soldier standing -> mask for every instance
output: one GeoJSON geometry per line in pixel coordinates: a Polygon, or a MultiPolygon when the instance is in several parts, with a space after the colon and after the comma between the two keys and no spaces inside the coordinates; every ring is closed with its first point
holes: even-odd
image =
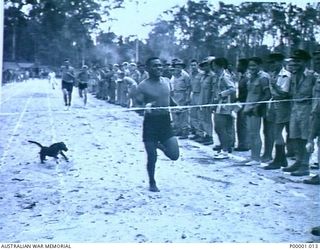
{"type": "MultiPolygon", "coordinates": [[[[237,113],[236,128],[238,143],[237,148],[233,149],[236,151],[248,151],[249,149],[247,125],[247,117],[244,113],[244,108],[243,105],[237,113]]],[[[243,58],[238,60],[237,70],[239,75],[238,80],[238,81],[237,101],[244,103],[246,101],[247,93],[247,84],[248,78],[246,74],[247,69],[248,65],[248,60],[243,58]]]]}
{"type": "MultiPolygon", "coordinates": [[[[206,104],[211,104],[212,100],[212,96],[213,86],[216,81],[216,75],[212,72],[211,67],[211,63],[216,57],[210,56],[206,58],[199,64],[200,68],[203,72],[200,82],[201,82],[201,86],[199,98],[199,102],[201,105],[206,104]]],[[[213,135],[212,112],[212,107],[202,107],[200,110],[200,124],[202,131],[203,129],[203,134],[201,138],[195,140],[196,142],[200,142],[204,145],[213,145],[213,139],[212,135],[213,135]]]]}
{"type": "Polygon", "coordinates": [[[282,170],[286,172],[290,172],[292,176],[300,176],[309,175],[309,160],[310,154],[307,152],[306,147],[307,141],[309,137],[310,121],[312,106],[313,87],[315,86],[316,78],[314,74],[307,69],[307,64],[311,57],[307,51],[299,49],[298,50],[294,50],[290,57],[293,61],[294,72],[292,75],[290,83],[290,93],[292,97],[292,108],[290,118],[290,138],[294,140],[293,142],[296,150],[296,160],[294,164],[282,170]]]}
{"type": "MultiPolygon", "coordinates": [[[[178,105],[183,106],[190,104],[190,94],[191,90],[190,79],[189,75],[185,72],[182,71],[185,66],[182,60],[177,59],[173,65],[174,69],[174,73],[171,79],[172,95],[173,98],[178,105]]],[[[188,113],[188,109],[177,109],[173,114],[173,123],[176,130],[176,135],[180,135],[179,139],[187,139],[189,132],[189,124],[188,120],[189,116],[188,113]]]]}
{"type": "MultiPolygon", "coordinates": [[[[190,105],[199,105],[200,103],[200,98],[201,84],[200,79],[201,81],[202,74],[198,67],[198,63],[196,59],[192,59],[190,65],[190,75],[191,95],[190,97],[191,101],[190,105]]],[[[197,107],[190,109],[190,122],[191,132],[193,135],[189,138],[193,140],[198,139],[201,137],[200,116],[200,109],[197,107]]]]}
{"type": "Polygon", "coordinates": [[[219,139],[221,146],[222,151],[215,156],[216,159],[225,159],[229,157],[228,152],[232,151],[234,130],[233,122],[233,118],[231,114],[233,108],[229,105],[220,105],[223,104],[229,104],[234,102],[236,93],[235,84],[230,74],[227,70],[228,62],[226,58],[220,57],[222,58],[217,58],[212,61],[211,66],[216,74],[217,80],[214,86],[213,97],[213,103],[220,104],[214,110],[214,127],[219,139]]]}
{"type": "Polygon", "coordinates": [[[291,104],[288,100],[290,98],[289,91],[291,73],[284,69],[283,63],[285,56],[280,53],[272,53],[268,55],[267,61],[269,66],[270,80],[270,89],[272,97],[271,101],[272,100],[278,100],[281,102],[270,103],[269,109],[272,117],[270,117],[274,125],[275,151],[275,158],[269,165],[264,167],[265,170],[279,169],[288,165],[285,152],[285,142],[282,133],[284,128],[288,127],[290,118],[291,104]]]}
{"type": "Polygon", "coordinates": [[[271,96],[269,86],[269,75],[265,72],[261,70],[262,59],[258,57],[253,57],[248,59],[248,66],[249,80],[247,85],[248,91],[246,102],[251,104],[246,104],[244,109],[244,113],[248,116],[248,130],[249,138],[251,153],[251,160],[250,160],[244,164],[249,166],[254,165],[260,165],[261,159],[260,155],[262,146],[262,142],[260,134],[261,123],[266,111],[266,104],[258,102],[269,100],[271,96]]]}

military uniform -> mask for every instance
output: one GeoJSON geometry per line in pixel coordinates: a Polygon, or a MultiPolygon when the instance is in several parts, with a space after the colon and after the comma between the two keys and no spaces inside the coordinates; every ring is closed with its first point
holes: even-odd
{"type": "MultiPolygon", "coordinates": [[[[173,75],[171,79],[172,94],[174,94],[172,96],[175,102],[180,106],[184,106],[189,104],[190,102],[190,93],[191,89],[190,80],[189,74],[183,71],[178,75],[173,75]]],[[[188,134],[189,126],[188,117],[189,119],[189,113],[188,109],[183,109],[173,113],[173,119],[174,127],[177,131],[179,136],[180,135],[185,136],[188,134]]]]}
{"type": "Polygon", "coordinates": [[[260,133],[261,122],[266,113],[266,104],[257,103],[255,102],[266,101],[262,99],[266,94],[266,92],[269,92],[269,75],[263,71],[259,71],[255,77],[250,77],[248,82],[247,87],[248,92],[246,102],[251,103],[245,105],[244,110],[245,114],[248,115],[248,129],[249,137],[251,152],[251,159],[255,161],[260,161],[260,156],[262,144],[260,133]]]}
{"type": "MultiPolygon", "coordinates": [[[[191,105],[199,105],[200,103],[201,82],[202,73],[199,71],[190,74],[191,94],[191,105]]],[[[190,113],[190,125],[192,130],[195,135],[199,136],[201,135],[200,118],[200,110],[197,106],[196,108],[191,108],[190,113]]]]}
{"type": "Polygon", "coordinates": [[[312,104],[313,91],[316,80],[315,74],[306,68],[307,61],[311,59],[311,57],[308,52],[299,49],[294,51],[290,57],[293,59],[293,67],[297,69],[292,75],[290,83],[290,93],[292,97],[292,108],[290,118],[290,138],[294,140],[296,160],[294,164],[282,170],[286,172],[291,172],[291,176],[300,176],[309,175],[309,160],[310,154],[306,151],[306,146],[310,133],[310,127],[312,104]]]}
{"type": "MultiPolygon", "coordinates": [[[[216,77],[214,73],[213,72],[209,72],[203,74],[200,81],[201,83],[201,90],[199,96],[199,104],[212,104],[213,86],[216,81],[216,77]]],[[[202,107],[200,111],[200,125],[202,129],[205,133],[208,140],[212,139],[213,128],[212,119],[212,108],[210,107],[202,107]]]]}
{"type": "MultiPolygon", "coordinates": [[[[234,140],[233,138],[234,134],[233,118],[231,114],[233,107],[229,105],[220,105],[215,108],[214,119],[215,130],[219,138],[223,152],[221,153],[225,153],[231,150],[234,140]]],[[[222,104],[228,104],[232,103],[235,99],[236,90],[235,85],[230,74],[228,74],[226,70],[223,70],[219,76],[217,76],[217,81],[214,87],[213,103],[222,104]]]]}
{"type": "Polygon", "coordinates": [[[297,100],[292,102],[292,111],[290,117],[290,138],[295,139],[300,139],[307,140],[310,132],[310,118],[312,107],[312,100],[311,100],[313,93],[313,88],[315,84],[315,77],[313,73],[307,70],[306,69],[299,81],[298,82],[295,76],[292,77],[291,84],[291,88],[290,92],[291,92],[292,99],[303,99],[301,100],[297,100]]]}

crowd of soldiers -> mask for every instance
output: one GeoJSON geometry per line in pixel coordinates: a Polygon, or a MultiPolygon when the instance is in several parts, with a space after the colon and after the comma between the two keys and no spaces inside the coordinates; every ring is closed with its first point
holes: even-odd
{"type": "Polygon", "coordinates": [[[130,95],[131,88],[135,87],[139,83],[148,77],[148,73],[145,69],[145,65],[140,63],[132,63],[124,62],[121,64],[117,64],[109,65],[103,68],[99,67],[93,67],[91,70],[89,82],[88,87],[88,91],[94,95],[99,99],[108,101],[110,103],[122,106],[123,107],[131,107],[136,105],[130,95]]]}
{"type": "MultiPolygon", "coordinates": [[[[214,145],[214,159],[228,159],[233,151],[250,151],[250,158],[238,164],[246,166],[259,166],[266,170],[280,170],[288,173],[292,176],[310,176],[310,168],[319,169],[320,149],[320,49],[316,50],[311,54],[304,50],[296,49],[288,57],[279,52],[273,52],[263,58],[258,57],[242,58],[237,61],[236,68],[232,68],[227,58],[209,56],[200,61],[194,59],[189,61],[189,65],[180,59],[174,59],[169,63],[165,60],[162,65],[162,77],[169,78],[170,84],[171,98],[177,106],[171,110],[172,125],[175,135],[180,139],[189,139],[205,145],[214,145]],[[318,147],[318,162],[313,167],[308,163],[315,147],[316,138],[318,147]],[[214,131],[220,141],[214,143],[213,136],[214,131]],[[295,162],[289,166],[287,158],[292,158],[295,162]]],[[[80,91],[86,89],[99,99],[127,108],[142,107],[137,112],[142,115],[146,107],[137,102],[134,97],[134,93],[141,82],[148,78],[148,69],[144,64],[123,62],[102,68],[83,66],[75,78],[80,91]]],[[[320,185],[319,174],[303,181],[307,184],[320,185]]],[[[320,228],[316,226],[314,234],[320,235],[320,228]]]]}
{"type": "MultiPolygon", "coordinates": [[[[309,160],[314,146],[314,141],[320,132],[319,118],[320,114],[320,80],[319,75],[320,69],[320,51],[316,50],[311,56],[307,51],[298,49],[293,51],[288,57],[278,52],[271,53],[264,58],[256,57],[238,59],[237,68],[233,70],[226,58],[210,56],[199,62],[193,58],[187,66],[181,59],[174,59],[169,63],[163,61],[162,76],[170,79],[171,89],[171,96],[178,106],[184,106],[172,110],[172,123],[175,134],[180,139],[189,139],[205,145],[214,145],[215,159],[227,159],[233,151],[251,151],[250,158],[240,164],[248,166],[261,166],[266,170],[281,169],[285,172],[289,172],[292,176],[306,176],[310,174],[309,160]],[[295,158],[294,165],[288,166],[287,157],[295,158]],[[214,144],[213,138],[214,131],[220,141],[214,144]],[[313,66],[312,70],[308,68],[312,60],[313,66]],[[260,132],[263,125],[263,137],[260,132]]],[[[88,91],[100,99],[127,108],[139,106],[131,95],[138,84],[149,77],[144,64],[123,62],[102,68],[93,67],[86,79],[88,91]]],[[[319,184],[319,174],[310,180],[304,181],[310,184],[319,184]]],[[[79,75],[84,71],[89,71],[85,64],[79,75]]]]}

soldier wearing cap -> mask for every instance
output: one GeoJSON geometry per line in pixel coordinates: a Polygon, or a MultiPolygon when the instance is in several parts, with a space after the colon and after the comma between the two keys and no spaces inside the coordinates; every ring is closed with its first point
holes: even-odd
{"type": "MultiPolygon", "coordinates": [[[[269,118],[273,123],[275,143],[275,157],[269,165],[264,167],[265,170],[279,169],[288,165],[285,152],[285,143],[284,139],[282,135],[283,129],[289,127],[290,114],[291,108],[291,104],[288,100],[290,97],[289,93],[290,81],[291,73],[285,69],[283,64],[285,57],[283,54],[276,52],[269,54],[267,58],[268,67],[270,76],[270,88],[272,99],[270,100],[278,100],[281,102],[270,103],[268,106],[268,110],[269,118]]],[[[290,140],[288,137],[287,142],[290,146],[290,140]]],[[[288,135],[288,129],[287,132],[288,135]]]]}
{"type": "MultiPolygon", "coordinates": [[[[215,73],[211,69],[211,63],[216,57],[210,56],[203,59],[203,61],[198,65],[203,72],[202,76],[200,80],[201,86],[199,97],[199,104],[203,105],[212,103],[213,87],[216,81],[216,77],[215,73]]],[[[200,109],[200,126],[203,131],[201,138],[194,140],[201,143],[204,145],[213,145],[213,136],[212,138],[213,133],[212,112],[212,107],[204,107],[200,109]]]]}
{"type": "MultiPolygon", "coordinates": [[[[173,63],[174,73],[170,80],[172,96],[176,103],[180,106],[184,106],[190,104],[190,97],[191,87],[189,74],[184,71],[183,73],[183,68],[186,66],[182,60],[176,59],[173,63]]],[[[189,123],[188,121],[189,117],[189,113],[188,109],[179,109],[172,113],[173,117],[173,121],[174,127],[176,131],[176,135],[180,136],[179,139],[187,139],[189,132],[189,123]]]]}
{"type": "MultiPolygon", "coordinates": [[[[129,65],[129,77],[134,80],[137,84],[140,82],[140,73],[137,68],[137,64],[133,62],[132,61],[129,65]]],[[[139,104],[135,103],[135,99],[132,99],[132,107],[137,107],[138,105],[139,104]]]]}
{"type": "Polygon", "coordinates": [[[137,64],[137,68],[140,74],[139,80],[137,82],[138,84],[149,77],[149,75],[147,71],[145,69],[145,64],[143,64],[139,62],[137,64]]]}
{"type": "Polygon", "coordinates": [[[121,90],[118,96],[118,103],[123,107],[127,107],[129,108],[131,104],[131,100],[130,92],[132,92],[132,88],[136,88],[137,83],[130,77],[129,76],[125,76],[125,72],[122,71],[118,72],[118,73],[117,85],[118,85],[120,90],[121,90]]]}
{"type": "Polygon", "coordinates": [[[129,64],[129,63],[125,61],[125,63],[124,61],[121,65],[121,71],[123,71],[125,75],[125,76],[129,76],[130,75],[129,64]]]}
{"type": "MultiPolygon", "coordinates": [[[[191,101],[190,105],[198,105],[201,103],[199,102],[201,87],[201,82],[200,82],[202,75],[202,73],[199,68],[198,62],[196,59],[192,59],[190,63],[190,75],[191,93],[191,97],[190,95],[191,101]]],[[[192,135],[189,139],[194,140],[201,138],[200,115],[200,109],[197,107],[190,109],[190,126],[192,135]]]]}
{"type": "Polygon", "coordinates": [[[117,64],[112,64],[114,65],[110,65],[110,71],[108,77],[109,82],[108,95],[109,95],[108,102],[112,104],[114,104],[116,99],[116,90],[117,86],[116,85],[117,73],[119,70],[119,65],[117,64]]]}
{"type": "Polygon", "coordinates": [[[293,100],[292,103],[292,108],[290,118],[290,137],[293,141],[295,149],[296,160],[293,165],[282,169],[284,172],[290,172],[292,176],[300,176],[309,175],[309,159],[310,155],[305,148],[309,137],[310,123],[310,118],[312,107],[313,88],[315,87],[316,78],[312,72],[306,68],[311,57],[307,51],[299,49],[293,51],[290,57],[293,61],[293,72],[290,83],[290,93],[293,100]]]}
{"type": "Polygon", "coordinates": [[[103,66],[99,68],[99,73],[100,77],[98,83],[98,89],[97,93],[96,98],[103,100],[106,100],[108,96],[108,90],[109,86],[108,85],[109,83],[107,78],[108,74],[108,70],[109,70],[107,66],[103,66]]]}
{"type": "Polygon", "coordinates": [[[139,83],[140,79],[140,72],[138,71],[136,63],[133,63],[133,62],[129,64],[129,72],[130,72],[129,76],[138,83],[139,83]]]}

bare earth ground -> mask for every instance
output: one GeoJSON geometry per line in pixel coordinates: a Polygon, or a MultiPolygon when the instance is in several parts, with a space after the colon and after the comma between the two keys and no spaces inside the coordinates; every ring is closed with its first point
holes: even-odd
{"type": "Polygon", "coordinates": [[[134,112],[126,112],[123,108],[89,97],[88,109],[83,109],[76,88],[73,94],[73,107],[68,111],[63,110],[62,94],[60,88],[52,90],[46,80],[29,80],[29,82],[5,85],[2,90],[0,125],[0,242],[41,242],[124,243],[149,242],[200,243],[243,242],[262,243],[319,242],[320,238],[310,235],[310,228],[320,225],[319,206],[319,186],[306,185],[301,182],[307,177],[292,177],[279,170],[268,171],[255,167],[241,167],[233,165],[235,161],[249,155],[249,153],[234,153],[232,159],[222,161],[214,160],[211,146],[203,146],[189,140],[180,140],[181,158],[175,162],[168,161],[160,151],[156,176],[161,193],[152,193],[147,190],[146,158],[141,137],[142,118],[134,112]],[[35,140],[47,146],[54,142],[64,141],[70,150],[65,154],[70,158],[69,164],[61,159],[59,165],[52,159],[41,165],[38,156],[39,148],[26,140],[35,140]]]}

